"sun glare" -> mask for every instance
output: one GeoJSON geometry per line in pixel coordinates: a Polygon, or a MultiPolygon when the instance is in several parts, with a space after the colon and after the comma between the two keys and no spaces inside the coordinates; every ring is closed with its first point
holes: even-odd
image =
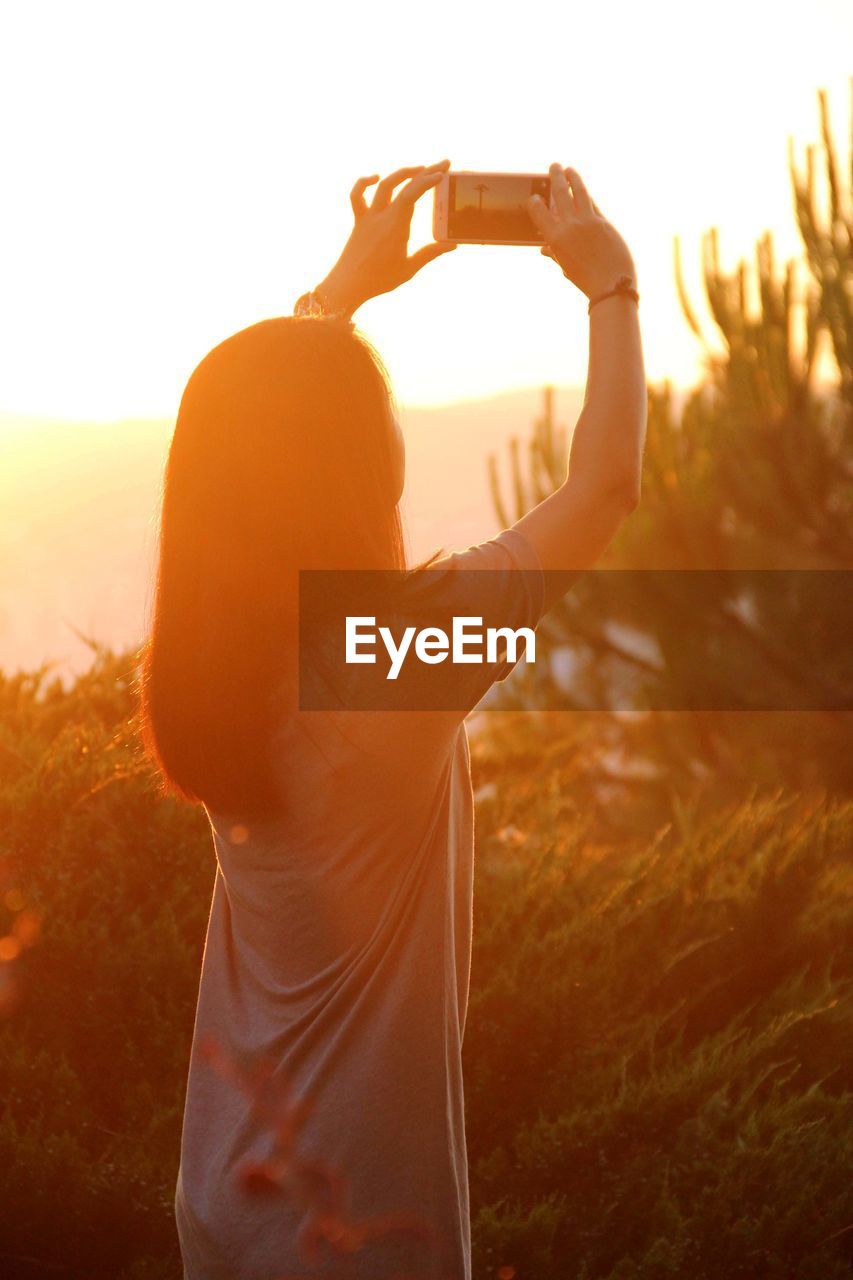
{"type": "MultiPolygon", "coordinates": [[[[482,2],[456,6],[452,22],[434,19],[426,9],[384,3],[327,9],[249,3],[236,12],[193,3],[148,6],[144,24],[124,6],[101,4],[17,6],[5,16],[0,75],[4,118],[16,121],[2,141],[6,225],[0,327],[4,355],[0,409],[71,418],[171,416],[191,367],[217,339],[257,318],[289,311],[296,297],[326,273],[349,230],[348,188],[358,174],[449,156],[455,167],[538,171],[555,158],[579,167],[600,205],[626,235],[638,262],[649,375],[687,383],[698,370],[699,353],[680,316],[672,278],[672,236],[682,235],[689,282],[699,291],[698,250],[702,229],[717,223],[728,258],[750,253],[758,229],[773,227],[782,253],[796,248],[785,174],[786,135],[807,141],[816,131],[815,90],[825,84],[843,115],[853,19],[846,4],[814,3],[805,24],[795,6],[725,2],[696,24],[696,12],[674,3],[575,8],[550,3],[510,20],[482,2]]],[[[359,320],[384,352],[404,403],[433,404],[547,382],[578,384],[585,373],[585,310],[578,295],[534,249],[464,247],[397,294],[365,306],[359,320]]],[[[430,236],[430,209],[423,207],[414,227],[420,241],[430,236]]]]}

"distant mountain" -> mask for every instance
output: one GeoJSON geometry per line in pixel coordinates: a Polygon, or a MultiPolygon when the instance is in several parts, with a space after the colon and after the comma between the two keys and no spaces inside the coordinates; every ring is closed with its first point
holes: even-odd
{"type": "MultiPolygon", "coordinates": [[[[486,462],[490,452],[503,456],[513,434],[526,441],[534,420],[542,411],[542,390],[534,389],[506,393],[486,399],[459,402],[438,408],[412,409],[402,414],[408,453],[407,482],[404,506],[413,557],[422,557],[441,547],[451,551],[485,539],[499,532],[490,497],[486,462]]],[[[559,421],[573,424],[583,401],[583,391],[575,388],[555,390],[555,410],[559,421]]]]}
{"type": "MultiPolygon", "coordinates": [[[[80,634],[121,648],[142,639],[150,601],[162,472],[172,424],[160,421],[128,421],[111,424],[79,424],[0,414],[0,668],[9,671],[51,661],[62,674],[84,670],[92,655],[80,634]]],[[[486,458],[490,452],[502,453],[511,435],[526,436],[541,407],[541,391],[530,389],[438,407],[401,410],[408,455],[408,477],[404,509],[412,557],[423,558],[440,547],[450,550],[486,539],[498,531],[488,489],[486,458]]],[[[560,420],[573,423],[583,398],[579,389],[558,390],[555,403],[560,420]]]]}

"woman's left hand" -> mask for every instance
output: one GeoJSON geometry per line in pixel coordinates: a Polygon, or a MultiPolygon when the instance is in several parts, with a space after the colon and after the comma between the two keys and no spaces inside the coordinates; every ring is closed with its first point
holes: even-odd
{"type": "Polygon", "coordinates": [[[356,223],[338,261],[324,281],[315,290],[326,310],[351,316],[357,308],[370,298],[392,290],[411,278],[427,263],[457,247],[453,242],[441,241],[428,244],[409,256],[408,245],[412,217],[416,201],[440,182],[450,163],[445,160],[436,165],[400,169],[380,181],[378,175],[360,178],[351,191],[351,203],[356,223]],[[366,189],[379,182],[370,205],[365,198],[366,189]],[[394,191],[404,183],[397,195],[394,191]]]}

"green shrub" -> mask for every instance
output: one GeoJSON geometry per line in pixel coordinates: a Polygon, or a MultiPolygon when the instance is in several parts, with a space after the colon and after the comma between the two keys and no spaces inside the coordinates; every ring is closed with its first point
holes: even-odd
{"type": "Polygon", "coordinates": [[[717,812],[686,813],[639,848],[597,846],[587,818],[567,806],[563,788],[550,772],[523,775],[482,812],[471,1005],[465,1047],[477,1276],[493,1275],[499,1263],[511,1263],[520,1277],[769,1277],[832,1277],[850,1274],[853,1170],[853,962],[851,836],[853,806],[816,797],[758,797],[717,812]]]}

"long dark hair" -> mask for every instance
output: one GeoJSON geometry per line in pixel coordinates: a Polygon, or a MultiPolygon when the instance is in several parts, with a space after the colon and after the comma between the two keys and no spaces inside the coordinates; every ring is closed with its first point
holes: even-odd
{"type": "Polygon", "coordinates": [[[404,569],[405,561],[399,510],[400,461],[394,436],[393,403],[387,376],[375,350],[350,327],[334,319],[285,317],[261,322],[233,335],[210,352],[192,374],[181,401],[165,473],[157,580],[151,630],[143,649],[140,676],[142,741],[163,778],[163,789],[224,814],[256,818],[276,807],[277,792],[267,749],[277,709],[273,694],[294,666],[299,569],[315,568],[404,569]]]}

